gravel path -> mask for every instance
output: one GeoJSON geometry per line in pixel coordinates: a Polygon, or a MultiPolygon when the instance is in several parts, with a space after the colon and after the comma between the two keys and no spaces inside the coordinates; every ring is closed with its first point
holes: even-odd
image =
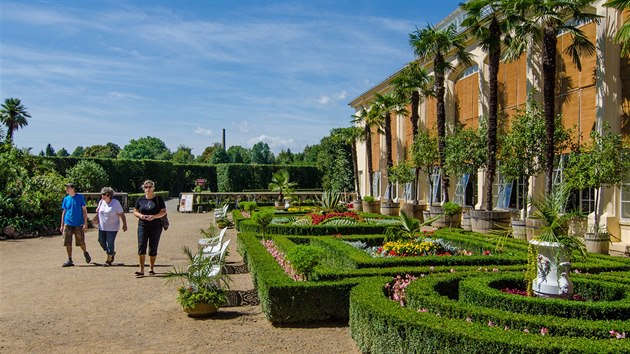
{"type": "MultiPolygon", "coordinates": [[[[214,317],[200,320],[189,318],[176,301],[176,283],[167,283],[161,275],[176,265],[185,265],[185,258],[181,252],[181,245],[195,246],[201,228],[206,228],[212,221],[211,214],[185,214],[175,212],[177,200],[170,200],[167,204],[171,226],[162,236],[156,268],[157,275],[137,278],[132,274],[137,270],[136,239],[137,221],[131,212],[127,214],[129,230],[118,234],[116,245],[117,253],[114,266],[102,267],[106,257],[97,242],[97,232],[92,230],[87,233],[87,247],[93,259],[91,264],[86,264],[78,247],[73,248],[75,267],[61,268],[66,258],[61,236],[5,241],[0,242],[0,353],[168,353],[179,352],[248,353],[358,353],[357,348],[350,336],[348,327],[342,324],[328,324],[298,327],[275,327],[267,321],[259,305],[221,308],[214,317]]],[[[254,289],[250,274],[232,274],[232,290],[246,291],[254,289]]],[[[229,230],[226,235],[231,240],[228,263],[237,267],[243,260],[236,251],[236,230],[229,230]]]]}

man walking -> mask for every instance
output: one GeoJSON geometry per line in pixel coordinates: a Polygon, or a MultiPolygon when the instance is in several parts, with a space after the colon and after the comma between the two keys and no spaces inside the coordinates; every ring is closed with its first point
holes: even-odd
{"type": "Polygon", "coordinates": [[[62,200],[62,210],[60,231],[64,237],[64,245],[67,251],[68,259],[61,267],[75,266],[72,259],[72,236],[75,235],[75,245],[81,248],[87,263],[91,263],[91,258],[86,249],[84,230],[87,230],[87,211],[85,199],[81,194],[76,193],[74,183],[68,183],[64,186],[68,195],[62,200]]]}

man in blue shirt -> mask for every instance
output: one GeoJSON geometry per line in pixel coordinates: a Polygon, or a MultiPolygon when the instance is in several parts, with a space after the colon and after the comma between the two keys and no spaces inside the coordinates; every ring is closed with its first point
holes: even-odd
{"type": "Polygon", "coordinates": [[[72,236],[75,235],[75,245],[80,247],[84,253],[84,256],[87,263],[91,263],[91,258],[86,249],[84,231],[87,230],[87,211],[85,199],[81,194],[76,193],[74,183],[68,183],[64,186],[68,195],[62,200],[62,210],[60,231],[64,237],[64,245],[67,251],[68,259],[61,267],[75,266],[72,259],[72,236]]]}

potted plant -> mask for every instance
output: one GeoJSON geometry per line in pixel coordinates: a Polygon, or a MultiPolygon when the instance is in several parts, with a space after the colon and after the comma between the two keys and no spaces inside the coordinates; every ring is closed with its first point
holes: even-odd
{"type": "MultiPolygon", "coordinates": [[[[416,173],[414,186],[418,184],[420,171],[424,173],[427,179],[428,193],[428,206],[432,205],[433,201],[433,182],[431,178],[431,174],[433,170],[438,164],[438,152],[437,137],[433,135],[427,130],[419,130],[413,141],[411,149],[411,160],[416,169],[416,173]]],[[[423,211],[423,220],[428,220],[432,217],[426,205],[422,207],[423,211]]],[[[414,205],[419,203],[417,201],[418,194],[414,187],[414,205]]]]}
{"type": "Polygon", "coordinates": [[[620,185],[626,179],[630,169],[630,155],[624,148],[620,134],[613,134],[606,122],[601,133],[595,130],[590,133],[590,144],[585,147],[577,147],[576,151],[569,157],[566,168],[566,182],[571,188],[580,190],[585,189],[595,189],[595,197],[594,224],[585,235],[585,241],[588,251],[607,254],[609,250],[610,234],[606,229],[600,226],[601,213],[600,208],[600,197],[604,186],[620,185]]]}
{"type": "Polygon", "coordinates": [[[272,174],[272,178],[269,184],[268,188],[273,192],[278,192],[278,198],[275,202],[275,208],[279,210],[285,210],[284,197],[284,193],[290,194],[295,186],[297,184],[289,181],[289,172],[285,169],[281,169],[272,174]]]}
{"type": "Polygon", "coordinates": [[[439,218],[434,221],[432,225],[435,227],[460,227],[461,223],[462,211],[462,207],[456,203],[450,201],[446,202],[442,205],[442,214],[439,218]]]}
{"type": "Polygon", "coordinates": [[[183,279],[183,284],[178,289],[178,295],[177,300],[190,317],[202,317],[210,315],[216,312],[220,306],[224,305],[227,301],[228,277],[221,270],[224,264],[224,255],[217,257],[213,257],[203,256],[201,252],[194,254],[189,247],[183,246],[182,249],[186,257],[188,263],[186,269],[180,269],[176,268],[170,271],[166,275],[168,281],[176,279],[183,279]]]}
{"type": "MultiPolygon", "coordinates": [[[[388,169],[388,181],[392,184],[398,184],[404,186],[408,183],[412,182],[415,177],[414,169],[411,163],[406,161],[402,161],[388,169]]],[[[398,216],[400,211],[400,203],[391,201],[387,206],[381,205],[381,213],[384,215],[398,216]]],[[[417,212],[421,213],[421,209],[417,212]]]]}
{"type": "Polygon", "coordinates": [[[380,211],[380,201],[378,201],[372,196],[367,195],[363,197],[362,203],[363,211],[367,213],[374,213],[378,214],[380,211]]]}
{"type": "Polygon", "coordinates": [[[573,215],[564,211],[569,195],[569,189],[564,185],[560,185],[540,199],[531,201],[536,210],[532,213],[534,217],[544,221],[543,225],[540,230],[540,234],[534,237],[530,242],[528,253],[528,270],[526,278],[528,282],[528,294],[538,296],[556,298],[570,298],[573,293],[573,287],[570,278],[570,268],[573,251],[579,251],[581,255],[586,255],[584,245],[580,238],[568,234],[568,221],[573,215]]]}

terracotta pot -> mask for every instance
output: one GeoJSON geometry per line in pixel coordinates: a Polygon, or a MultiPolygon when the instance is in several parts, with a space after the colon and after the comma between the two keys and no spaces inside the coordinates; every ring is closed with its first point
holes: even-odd
{"type": "Polygon", "coordinates": [[[192,308],[184,308],[184,311],[187,312],[189,317],[205,317],[215,313],[218,309],[218,307],[214,305],[205,303],[198,303],[192,308]]]}

